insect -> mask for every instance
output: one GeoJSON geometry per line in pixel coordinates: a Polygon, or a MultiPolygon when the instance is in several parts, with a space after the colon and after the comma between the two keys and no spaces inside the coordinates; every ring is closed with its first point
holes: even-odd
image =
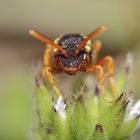
{"type": "Polygon", "coordinates": [[[74,75],[82,71],[82,72],[91,73],[97,73],[101,87],[104,99],[108,101],[108,98],[106,94],[105,85],[105,79],[103,67],[105,65],[107,68],[107,72],[113,97],[115,96],[115,85],[113,77],[114,71],[114,65],[113,58],[110,56],[105,56],[102,60],[98,61],[97,60],[99,51],[101,47],[101,42],[97,40],[92,45],[91,40],[91,39],[97,35],[105,30],[105,26],[101,26],[87,36],[83,36],[82,34],[68,34],[61,36],[63,37],[58,38],[53,41],[37,32],[33,30],[30,30],[29,33],[34,37],[46,43],[48,43],[47,44],[44,57],[44,63],[45,67],[43,71],[43,75],[52,85],[56,93],[60,96],[62,96],[61,92],[60,91],[56,85],[54,79],[53,74],[64,73],[68,74],[69,75],[74,75]],[[52,53],[54,57],[52,59],[52,53]],[[52,60],[53,62],[54,65],[52,65],[52,60]]]}

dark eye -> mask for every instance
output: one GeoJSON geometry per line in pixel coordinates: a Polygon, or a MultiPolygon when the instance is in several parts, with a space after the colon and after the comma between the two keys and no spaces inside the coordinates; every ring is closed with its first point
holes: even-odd
{"type": "Polygon", "coordinates": [[[64,58],[68,58],[63,55],[63,54],[59,54],[58,57],[64,58]]]}
{"type": "Polygon", "coordinates": [[[57,55],[56,53],[54,57],[57,58],[66,58],[60,51],[57,55]]]}
{"type": "Polygon", "coordinates": [[[61,68],[63,68],[63,65],[60,58],[56,57],[55,59],[55,63],[61,68]]]}
{"type": "Polygon", "coordinates": [[[80,51],[78,55],[82,55],[83,53],[83,55],[87,53],[84,51],[80,51]]]}
{"type": "Polygon", "coordinates": [[[77,57],[81,59],[86,59],[87,54],[86,53],[85,51],[80,51],[77,57]]]}

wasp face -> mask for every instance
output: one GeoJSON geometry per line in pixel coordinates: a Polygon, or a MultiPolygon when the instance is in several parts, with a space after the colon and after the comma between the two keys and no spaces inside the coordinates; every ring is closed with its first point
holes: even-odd
{"type": "Polygon", "coordinates": [[[82,62],[87,60],[87,56],[89,56],[89,51],[88,53],[86,48],[81,49],[81,50],[77,56],[75,57],[73,56],[75,55],[73,55],[78,46],[84,39],[84,37],[83,37],[79,34],[71,34],[69,35],[64,35],[62,38],[61,37],[57,43],[65,50],[67,51],[68,57],[66,57],[60,52],[57,53],[57,55],[55,55],[55,57],[59,63],[60,64],[67,68],[78,68],[82,62]]]}
{"type": "Polygon", "coordinates": [[[33,30],[30,30],[29,33],[34,37],[50,45],[50,46],[55,48],[54,51],[55,51],[54,58],[57,66],[66,73],[69,74],[74,74],[79,71],[84,71],[88,66],[91,61],[91,45],[90,40],[95,36],[105,30],[105,26],[101,26],[93,32],[91,33],[85,38],[79,34],[75,34],[65,35],[61,38],[54,41],[54,42],[52,41],[48,38],[33,30]]]}
{"type": "Polygon", "coordinates": [[[59,41],[59,45],[63,47],[61,48],[64,48],[67,52],[69,57],[73,56],[74,51],[75,51],[80,43],[81,42],[82,42],[84,38],[80,35],[78,34],[75,34],[71,35],[64,35],[59,41]]]}

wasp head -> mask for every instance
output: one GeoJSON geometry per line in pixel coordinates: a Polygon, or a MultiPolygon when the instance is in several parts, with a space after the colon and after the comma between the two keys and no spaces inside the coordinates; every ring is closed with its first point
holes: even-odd
{"type": "Polygon", "coordinates": [[[83,43],[84,37],[80,34],[67,34],[69,35],[65,35],[60,38],[61,39],[56,39],[55,42],[56,43],[60,46],[67,52],[68,56],[69,57],[65,57],[62,53],[63,52],[58,51],[55,56],[58,60],[59,59],[64,67],[73,68],[74,68],[78,67],[81,63],[82,61],[87,59],[87,55],[91,53],[91,46],[87,45],[88,43],[89,45],[89,41],[86,45],[86,46],[81,49],[77,56],[74,56],[75,51],[76,51],[79,46],[82,41],[83,43]]]}
{"type": "Polygon", "coordinates": [[[54,41],[54,42],[52,41],[48,38],[33,30],[30,30],[29,33],[34,37],[54,47],[55,51],[56,52],[54,56],[55,58],[56,64],[63,69],[67,69],[64,71],[67,71],[69,73],[74,73],[78,70],[85,70],[89,63],[90,63],[91,55],[91,46],[89,45],[89,41],[95,36],[103,31],[104,31],[105,27],[103,26],[101,26],[93,32],[88,35],[88,36],[84,38],[82,35],[78,34],[73,34],[65,35],[61,38],[54,41]]]}

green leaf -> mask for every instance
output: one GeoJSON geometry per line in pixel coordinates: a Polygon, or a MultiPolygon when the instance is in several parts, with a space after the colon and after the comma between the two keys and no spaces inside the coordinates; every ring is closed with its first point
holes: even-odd
{"type": "Polygon", "coordinates": [[[88,132],[87,125],[88,122],[87,117],[86,110],[84,105],[80,103],[74,103],[74,105],[68,109],[68,114],[66,115],[69,115],[68,121],[69,121],[70,136],[70,140],[72,139],[73,140],[82,140],[86,137],[88,132]]]}
{"type": "Polygon", "coordinates": [[[50,127],[52,123],[52,115],[53,109],[51,97],[49,94],[49,90],[43,85],[40,85],[40,87],[37,87],[36,98],[37,102],[37,106],[40,120],[43,126],[46,127],[50,127]]]}
{"type": "Polygon", "coordinates": [[[123,124],[119,132],[118,131],[119,136],[118,134],[120,140],[124,140],[122,139],[126,138],[131,135],[137,124],[139,119],[139,116],[135,117],[135,118],[124,123],[123,124]]]}
{"type": "Polygon", "coordinates": [[[121,99],[120,99],[111,106],[109,105],[110,106],[106,106],[106,108],[102,114],[100,114],[98,123],[102,125],[103,126],[105,135],[108,135],[109,138],[115,137],[113,136],[117,134],[116,133],[119,128],[123,122],[125,114],[125,109],[127,108],[123,108],[123,105],[121,99]]]}
{"type": "Polygon", "coordinates": [[[56,113],[54,117],[54,122],[53,120],[54,125],[53,123],[54,129],[53,129],[55,136],[56,134],[57,139],[60,140],[68,140],[68,135],[69,137],[68,133],[69,131],[66,121],[68,120],[62,120],[62,117],[61,119],[58,113],[56,113]]]}

